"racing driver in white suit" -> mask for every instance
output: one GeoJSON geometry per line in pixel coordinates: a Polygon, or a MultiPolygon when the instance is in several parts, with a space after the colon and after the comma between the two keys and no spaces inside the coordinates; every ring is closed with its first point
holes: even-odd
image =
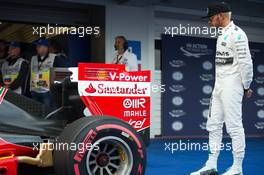
{"type": "Polygon", "coordinates": [[[211,175],[218,174],[217,169],[217,160],[221,147],[223,131],[223,124],[225,123],[227,131],[232,140],[233,164],[223,175],[243,175],[242,167],[245,151],[245,136],[242,121],[242,100],[244,95],[248,98],[250,98],[252,94],[250,87],[253,77],[253,66],[247,39],[245,32],[231,21],[231,11],[229,5],[223,2],[218,2],[208,6],[207,16],[205,17],[209,18],[209,26],[214,27],[221,28],[217,41],[215,62],[216,66],[216,74],[215,85],[211,101],[210,110],[207,123],[207,129],[209,133],[209,157],[204,167],[196,172],[191,173],[191,175],[211,175]]]}

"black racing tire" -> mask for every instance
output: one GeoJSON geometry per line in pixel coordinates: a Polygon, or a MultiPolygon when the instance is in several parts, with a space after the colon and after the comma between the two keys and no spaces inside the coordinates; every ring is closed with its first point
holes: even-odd
{"type": "Polygon", "coordinates": [[[66,127],[58,138],[54,147],[54,168],[57,175],[113,175],[111,174],[120,175],[144,175],[146,166],[146,151],[144,143],[142,139],[136,131],[128,124],[118,119],[110,117],[95,116],[97,117],[87,117],[81,118],[70,124],[66,127]],[[65,145],[69,145],[68,149],[65,145]]]}

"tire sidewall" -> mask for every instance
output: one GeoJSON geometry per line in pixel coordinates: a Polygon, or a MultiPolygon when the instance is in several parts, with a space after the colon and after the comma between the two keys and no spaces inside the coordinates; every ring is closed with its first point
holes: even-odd
{"type": "MultiPolygon", "coordinates": [[[[145,171],[146,161],[146,157],[145,146],[141,138],[135,130],[131,126],[124,122],[120,120],[114,118],[110,118],[103,118],[93,121],[86,125],[83,122],[85,121],[76,121],[80,127],[75,128],[71,126],[68,129],[76,133],[63,140],[67,140],[67,142],[77,144],[82,143],[85,145],[97,146],[93,144],[100,139],[109,136],[113,136],[123,140],[128,146],[131,150],[133,158],[133,162],[132,169],[130,175],[143,175],[145,171]]],[[[66,173],[70,175],[89,175],[87,170],[87,166],[86,162],[88,150],[80,150],[68,150],[66,154],[67,154],[66,159],[66,164],[64,164],[67,169],[66,173]]]]}

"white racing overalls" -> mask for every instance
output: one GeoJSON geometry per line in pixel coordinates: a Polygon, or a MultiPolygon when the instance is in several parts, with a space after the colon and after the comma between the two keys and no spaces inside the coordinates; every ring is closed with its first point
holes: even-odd
{"type": "Polygon", "coordinates": [[[211,154],[219,154],[221,147],[220,145],[222,140],[223,128],[223,123],[225,123],[227,131],[232,140],[233,156],[243,159],[245,150],[245,136],[242,121],[242,101],[244,93],[244,90],[249,88],[253,77],[253,66],[247,37],[243,30],[238,27],[231,21],[230,24],[224,28],[223,27],[222,34],[217,38],[216,59],[215,57],[216,73],[215,85],[212,96],[210,110],[207,122],[207,129],[209,132],[209,143],[211,154]]]}

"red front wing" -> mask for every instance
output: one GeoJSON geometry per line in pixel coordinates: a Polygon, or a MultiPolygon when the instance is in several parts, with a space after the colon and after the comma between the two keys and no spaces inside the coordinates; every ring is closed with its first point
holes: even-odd
{"type": "Polygon", "coordinates": [[[2,139],[0,139],[0,174],[7,175],[17,175],[18,160],[17,157],[19,156],[23,156],[36,157],[38,153],[38,151],[30,147],[22,146],[10,143],[2,139]]]}

